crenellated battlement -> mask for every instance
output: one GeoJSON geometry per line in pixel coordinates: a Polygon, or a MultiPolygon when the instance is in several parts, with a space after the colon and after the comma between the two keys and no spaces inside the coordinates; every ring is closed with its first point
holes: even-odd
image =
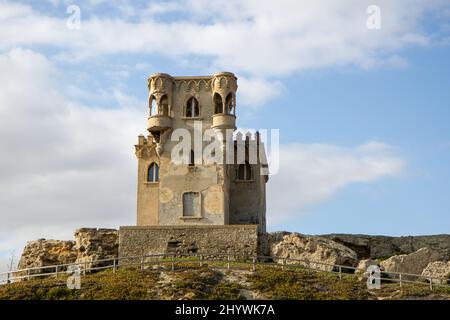
{"type": "Polygon", "coordinates": [[[243,134],[242,130],[240,130],[234,134],[233,135],[233,139],[236,143],[240,142],[244,142],[248,143],[251,141],[257,142],[259,145],[260,141],[260,135],[259,131],[254,132],[250,131],[244,131],[244,133],[243,134]]]}

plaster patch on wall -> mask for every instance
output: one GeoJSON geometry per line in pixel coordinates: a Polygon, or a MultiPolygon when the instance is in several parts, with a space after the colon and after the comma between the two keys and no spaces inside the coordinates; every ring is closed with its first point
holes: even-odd
{"type": "Polygon", "coordinates": [[[174,195],[171,189],[170,189],[166,187],[162,187],[160,191],[160,202],[163,203],[167,203],[173,199],[174,195]]]}

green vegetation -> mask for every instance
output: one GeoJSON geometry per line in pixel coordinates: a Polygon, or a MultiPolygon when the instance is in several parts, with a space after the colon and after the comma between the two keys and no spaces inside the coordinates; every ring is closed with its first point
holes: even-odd
{"type": "Polygon", "coordinates": [[[265,268],[248,277],[255,288],[264,294],[268,299],[285,299],[308,300],[320,300],[324,299],[337,300],[344,300],[367,299],[368,295],[366,288],[365,283],[359,282],[356,277],[348,275],[344,275],[341,281],[338,276],[334,274],[297,269],[296,271],[283,271],[278,268],[265,268]]]}
{"type": "Polygon", "coordinates": [[[445,299],[446,300],[450,299],[450,288],[440,287],[434,286],[433,291],[431,291],[427,285],[421,285],[413,284],[403,285],[400,290],[398,283],[389,283],[387,284],[383,284],[380,290],[376,292],[379,299],[400,299],[407,300],[422,299],[426,300],[430,299],[435,300],[445,299]]]}
{"type": "Polygon", "coordinates": [[[185,269],[172,271],[168,268],[161,270],[148,269],[143,271],[135,269],[120,269],[115,273],[109,270],[82,276],[82,288],[78,290],[69,290],[66,285],[66,276],[35,279],[13,283],[8,285],[0,286],[0,300],[10,299],[29,300],[65,300],[69,299],[86,300],[134,300],[157,299],[239,299],[239,288],[231,283],[221,282],[221,274],[208,268],[185,269]]]}
{"type": "Polygon", "coordinates": [[[13,299],[38,300],[64,300],[68,299],[85,300],[111,300],[180,299],[241,299],[255,297],[266,299],[298,299],[302,300],[321,299],[442,299],[450,299],[450,289],[436,287],[432,292],[427,285],[403,285],[402,290],[397,283],[384,283],[381,290],[368,291],[364,280],[359,280],[356,276],[344,274],[341,279],[335,274],[307,270],[300,267],[294,267],[283,271],[280,267],[269,264],[265,265],[259,265],[256,272],[249,272],[249,264],[245,269],[235,270],[242,263],[232,263],[233,270],[219,269],[211,267],[214,263],[200,267],[198,263],[187,261],[182,263],[177,263],[177,270],[171,271],[171,263],[162,262],[143,271],[139,269],[121,268],[114,273],[110,270],[95,273],[82,276],[82,288],[78,290],[69,290],[66,285],[66,276],[39,278],[18,282],[0,287],[0,299],[8,300],[13,299]]]}
{"type": "Polygon", "coordinates": [[[66,281],[66,277],[35,279],[15,283],[0,287],[0,299],[55,300],[78,299],[151,299],[155,297],[150,294],[149,290],[154,284],[157,278],[154,274],[130,269],[123,269],[114,274],[110,271],[105,271],[82,277],[82,290],[71,290],[67,288],[66,281]]]}

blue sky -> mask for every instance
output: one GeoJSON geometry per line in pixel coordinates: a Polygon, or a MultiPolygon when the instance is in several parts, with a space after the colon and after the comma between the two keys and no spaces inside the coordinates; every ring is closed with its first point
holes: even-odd
{"type": "MultiPolygon", "coordinates": [[[[284,132],[288,139],[300,138],[305,143],[325,141],[343,145],[351,145],[371,139],[383,141],[393,145],[408,162],[406,171],[401,178],[378,181],[369,185],[353,185],[338,192],[334,198],[318,206],[299,223],[300,228],[305,228],[313,233],[321,232],[359,232],[396,235],[415,234],[448,233],[450,229],[449,165],[450,161],[449,135],[450,103],[450,51],[448,47],[418,49],[406,52],[410,64],[406,68],[365,72],[328,72],[317,77],[298,77],[293,85],[286,99],[292,101],[297,92],[307,107],[301,108],[291,107],[300,123],[298,127],[294,125],[284,132]]],[[[287,122],[286,116],[282,121],[287,122]]]]}
{"type": "Polygon", "coordinates": [[[280,129],[280,173],[270,177],[268,188],[268,218],[270,230],[287,230],[313,234],[336,232],[398,235],[448,233],[450,229],[450,3],[442,0],[419,0],[377,1],[381,14],[381,30],[371,30],[366,27],[367,8],[374,1],[282,1],[276,5],[270,1],[158,1],[96,0],[72,1],[2,1],[0,5],[0,89],[0,143],[5,153],[1,160],[0,209],[4,223],[0,227],[0,265],[13,249],[18,254],[26,241],[38,238],[71,238],[75,228],[84,226],[115,227],[135,223],[135,163],[133,148],[137,135],[145,132],[147,89],[147,77],[153,72],[165,72],[174,75],[203,75],[222,70],[233,71],[238,77],[238,125],[244,128],[280,129]],[[68,5],[77,5],[81,12],[81,29],[67,29],[68,5]]]}

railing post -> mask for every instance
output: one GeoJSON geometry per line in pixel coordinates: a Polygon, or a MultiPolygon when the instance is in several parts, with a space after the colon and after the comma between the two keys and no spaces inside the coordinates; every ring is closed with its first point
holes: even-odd
{"type": "Polygon", "coordinates": [[[59,267],[57,266],[56,265],[55,270],[56,278],[58,278],[58,271],[59,267]]]}
{"type": "Polygon", "coordinates": [[[116,258],[114,258],[113,263],[113,273],[116,273],[117,264],[116,263],[116,258]]]}
{"type": "Polygon", "coordinates": [[[27,272],[27,277],[28,275],[27,280],[30,280],[30,269],[28,269],[27,272]]]}
{"type": "Polygon", "coordinates": [[[429,279],[430,285],[430,290],[433,291],[433,279],[431,278],[429,279]]]}
{"type": "Polygon", "coordinates": [[[342,266],[339,266],[339,279],[342,279],[342,266]]]}
{"type": "Polygon", "coordinates": [[[254,257],[253,260],[252,267],[252,271],[255,272],[256,270],[256,257],[254,257]]]}
{"type": "Polygon", "coordinates": [[[172,257],[172,271],[176,270],[175,269],[175,253],[172,257]]]}
{"type": "Polygon", "coordinates": [[[203,265],[203,255],[200,255],[200,267],[204,266],[203,265]]]}
{"type": "Polygon", "coordinates": [[[228,253],[227,258],[227,269],[230,270],[230,256],[228,253]]]}
{"type": "Polygon", "coordinates": [[[144,269],[144,257],[142,256],[140,260],[140,268],[142,272],[144,269]]]}
{"type": "Polygon", "coordinates": [[[402,287],[402,275],[400,272],[399,277],[399,283],[401,289],[402,287]]]}
{"type": "Polygon", "coordinates": [[[284,272],[285,268],[286,261],[284,258],[282,261],[282,269],[284,272]]]}

